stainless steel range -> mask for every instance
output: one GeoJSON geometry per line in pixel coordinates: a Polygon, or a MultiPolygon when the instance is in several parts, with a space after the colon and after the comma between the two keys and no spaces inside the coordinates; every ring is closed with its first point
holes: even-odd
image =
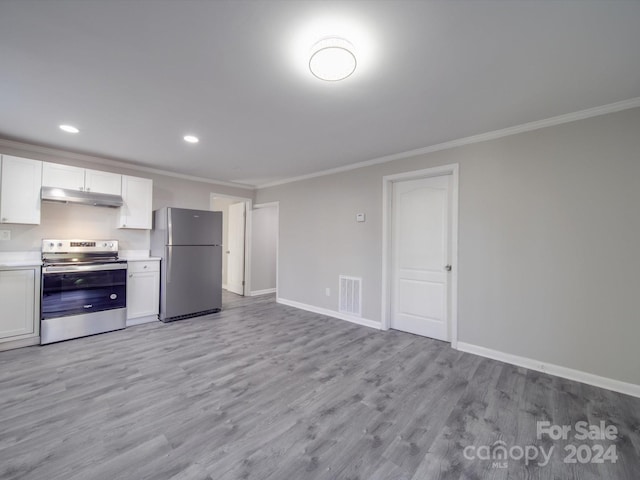
{"type": "Polygon", "coordinates": [[[126,324],[126,282],[127,262],[118,258],[118,240],[72,240],[46,239],[42,242],[42,260],[41,345],[125,328],[126,324]]]}

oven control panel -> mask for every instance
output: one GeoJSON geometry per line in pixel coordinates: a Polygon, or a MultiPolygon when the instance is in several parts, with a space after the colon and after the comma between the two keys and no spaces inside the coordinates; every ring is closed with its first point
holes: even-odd
{"type": "Polygon", "coordinates": [[[42,242],[42,253],[89,253],[93,252],[98,253],[118,252],[118,240],[81,240],[75,239],[71,240],[49,239],[44,239],[42,242]]]}

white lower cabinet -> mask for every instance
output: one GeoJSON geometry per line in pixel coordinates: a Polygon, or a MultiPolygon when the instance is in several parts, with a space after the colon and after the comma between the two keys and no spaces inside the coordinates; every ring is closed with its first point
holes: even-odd
{"type": "Polygon", "coordinates": [[[28,345],[39,344],[40,279],[40,267],[30,266],[32,267],[6,267],[0,268],[0,322],[0,350],[4,350],[28,345]]]}
{"type": "Polygon", "coordinates": [[[128,260],[128,267],[127,290],[127,326],[154,321],[158,320],[159,306],[160,273],[159,260],[128,260]]]}

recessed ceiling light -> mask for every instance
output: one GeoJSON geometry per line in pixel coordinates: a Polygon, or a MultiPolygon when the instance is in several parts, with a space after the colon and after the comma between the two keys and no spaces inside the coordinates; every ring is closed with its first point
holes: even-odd
{"type": "Polygon", "coordinates": [[[78,133],[79,131],[79,129],[71,125],[67,125],[63,124],[64,125],[59,125],[59,128],[64,131],[70,133],[78,133]]]}
{"type": "Polygon", "coordinates": [[[191,135],[186,135],[182,138],[187,142],[192,143],[198,143],[199,141],[198,137],[191,135]]]}
{"type": "Polygon", "coordinates": [[[311,56],[309,62],[309,67],[312,74],[318,78],[327,81],[337,81],[342,80],[350,76],[355,70],[357,63],[353,45],[346,40],[340,37],[327,37],[317,42],[312,48],[311,56]]]}

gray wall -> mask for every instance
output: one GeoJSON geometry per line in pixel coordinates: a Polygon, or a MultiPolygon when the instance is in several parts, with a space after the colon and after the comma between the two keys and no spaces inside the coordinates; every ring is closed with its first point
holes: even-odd
{"type": "MultiPolygon", "coordinates": [[[[149,232],[145,230],[116,229],[118,216],[117,209],[112,209],[71,205],[57,205],[42,203],[41,225],[26,225],[6,224],[0,225],[1,229],[11,231],[12,240],[0,242],[0,251],[40,251],[42,238],[71,237],[98,238],[112,238],[120,240],[120,249],[125,250],[149,250],[149,232]]],[[[153,179],[153,209],[165,206],[200,209],[209,209],[211,192],[248,197],[253,198],[253,191],[220,185],[201,182],[111,165],[95,157],[83,157],[69,152],[52,150],[48,153],[41,153],[38,147],[31,149],[26,144],[25,148],[12,148],[0,145],[0,153],[106,171],[153,179]]]]}
{"type": "Polygon", "coordinates": [[[278,219],[278,211],[276,206],[253,209],[252,213],[251,272],[251,288],[253,292],[263,290],[276,288],[276,270],[278,219]]]}
{"type": "Polygon", "coordinates": [[[637,346],[640,335],[640,248],[640,109],[634,109],[384,164],[259,190],[256,202],[280,201],[279,297],[337,311],[337,283],[339,273],[363,277],[363,317],[380,321],[382,230],[382,176],[458,162],[460,166],[459,245],[459,341],[638,384],[640,384],[640,351],[637,346]],[[367,223],[355,223],[356,212],[366,212],[367,223]],[[325,297],[324,288],[331,287],[331,297],[325,297]]]}

